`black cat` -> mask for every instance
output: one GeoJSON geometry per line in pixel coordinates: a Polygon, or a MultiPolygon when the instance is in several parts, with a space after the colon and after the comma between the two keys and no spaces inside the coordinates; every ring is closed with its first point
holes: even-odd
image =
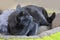
{"type": "Polygon", "coordinates": [[[50,17],[49,17],[47,12],[43,7],[39,7],[34,5],[30,5],[22,7],[22,9],[29,12],[32,17],[33,17],[35,22],[39,22],[40,26],[49,26],[50,30],[52,27],[52,23],[55,18],[56,15],[54,11],[50,17]]]}
{"type": "Polygon", "coordinates": [[[15,12],[10,15],[8,19],[8,29],[7,27],[9,34],[14,35],[28,35],[26,36],[32,35],[36,35],[37,34],[38,24],[34,22],[33,23],[33,18],[30,14],[29,15],[27,11],[22,11],[18,13],[15,12]]]}
{"type": "Polygon", "coordinates": [[[7,28],[9,33],[13,35],[28,35],[28,36],[32,35],[36,35],[38,30],[39,26],[41,27],[42,26],[48,26],[48,29],[51,29],[52,23],[53,19],[54,21],[55,16],[55,12],[50,16],[52,17],[49,17],[46,11],[43,7],[40,7],[32,5],[27,5],[29,6],[25,6],[21,8],[20,6],[21,10],[19,9],[18,11],[11,14],[8,19],[8,28],[7,28]],[[20,10],[20,11],[19,12],[19,10],[20,10]]]}

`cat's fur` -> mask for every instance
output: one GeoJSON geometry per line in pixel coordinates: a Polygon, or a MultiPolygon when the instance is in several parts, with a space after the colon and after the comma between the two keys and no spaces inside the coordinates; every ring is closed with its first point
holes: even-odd
{"type": "Polygon", "coordinates": [[[19,7],[18,7],[19,10],[18,10],[18,12],[14,12],[9,16],[9,18],[8,18],[8,28],[7,29],[8,29],[8,31],[10,34],[12,34],[12,35],[28,35],[29,37],[30,35],[36,35],[39,27],[41,27],[41,26],[47,26],[48,27],[47,29],[51,29],[52,22],[54,19],[55,18],[55,12],[49,17],[46,11],[43,7],[34,6],[34,5],[28,5],[28,6],[25,6],[21,8],[20,6],[21,10],[19,9],[19,7]],[[20,11],[19,11],[20,10],[20,11]]]}

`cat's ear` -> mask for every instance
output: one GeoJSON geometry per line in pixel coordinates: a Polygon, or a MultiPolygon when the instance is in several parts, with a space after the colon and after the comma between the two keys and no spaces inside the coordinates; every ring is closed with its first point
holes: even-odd
{"type": "Polygon", "coordinates": [[[51,23],[52,23],[52,22],[55,18],[56,17],[56,13],[54,11],[51,16],[50,16],[48,21],[51,23]]]}
{"type": "Polygon", "coordinates": [[[21,9],[21,5],[19,3],[16,7],[16,11],[20,11],[21,9]]]}

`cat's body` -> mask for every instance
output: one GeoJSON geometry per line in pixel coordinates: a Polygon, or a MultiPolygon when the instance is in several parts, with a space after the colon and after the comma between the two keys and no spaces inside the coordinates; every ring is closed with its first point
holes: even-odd
{"type": "MultiPolygon", "coordinates": [[[[28,6],[25,6],[21,8],[20,6],[21,10],[18,8],[20,11],[17,12],[17,13],[15,12],[15,13],[13,13],[9,16],[9,19],[8,19],[8,31],[10,34],[12,34],[12,35],[29,35],[30,36],[30,35],[36,35],[37,31],[39,31],[38,28],[40,28],[41,26],[47,26],[48,28],[46,28],[46,30],[51,28],[51,27],[53,19],[55,18],[55,13],[53,13],[51,17],[48,17],[48,15],[46,11],[43,7],[38,7],[33,5],[28,5],[28,6]],[[26,20],[24,21],[24,20],[26,20]],[[15,15],[16,14],[16,15],[15,15]],[[31,29],[30,29],[31,28],[31,29]],[[19,30],[18,29],[19,29],[19,30]],[[29,30],[28,30],[29,29],[29,30]]],[[[42,29],[42,30],[44,30],[42,29]]]]}
{"type": "Polygon", "coordinates": [[[33,17],[26,12],[24,11],[23,13],[22,11],[19,13],[14,12],[9,16],[8,21],[8,28],[7,28],[9,33],[12,35],[28,35],[26,36],[32,35],[36,35],[37,34],[38,24],[34,22],[33,21],[33,17]]]}
{"type": "Polygon", "coordinates": [[[33,18],[34,18],[34,22],[38,23],[40,26],[38,32],[38,34],[42,32],[46,31],[50,29],[52,29],[52,23],[55,18],[56,15],[54,11],[50,17],[49,17],[47,12],[43,7],[39,7],[34,5],[29,5],[27,6],[22,7],[23,10],[28,11],[33,18]]]}
{"type": "Polygon", "coordinates": [[[52,21],[53,21],[55,17],[55,13],[54,11],[50,17],[49,18],[47,11],[42,7],[40,7],[32,5],[30,5],[22,7],[23,10],[28,11],[31,16],[33,17],[35,22],[39,22],[40,26],[50,26],[51,29],[52,27],[51,28],[52,25],[52,21]]]}

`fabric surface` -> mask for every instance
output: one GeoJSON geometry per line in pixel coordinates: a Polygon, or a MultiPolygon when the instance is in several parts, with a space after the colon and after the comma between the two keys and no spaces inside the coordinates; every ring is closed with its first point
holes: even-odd
{"type": "Polygon", "coordinates": [[[14,9],[7,9],[9,10],[4,10],[0,16],[0,33],[7,33],[7,27],[8,21],[7,23],[8,17],[11,13],[15,11],[14,9]]]}

